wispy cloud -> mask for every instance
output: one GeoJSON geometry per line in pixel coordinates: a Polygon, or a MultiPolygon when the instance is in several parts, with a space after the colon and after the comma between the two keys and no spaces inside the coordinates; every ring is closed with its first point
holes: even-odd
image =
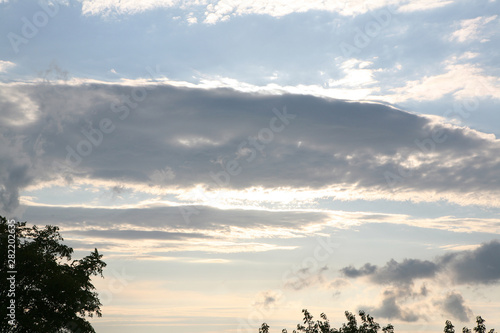
{"type": "Polygon", "coordinates": [[[395,103],[402,102],[410,99],[421,101],[429,101],[441,98],[450,93],[459,100],[469,98],[481,98],[488,97],[500,99],[500,80],[498,77],[489,75],[482,69],[475,64],[465,63],[459,63],[457,58],[455,57],[444,62],[444,73],[424,77],[418,80],[406,82],[405,87],[393,88],[394,95],[385,96],[387,99],[395,103]]]}
{"type": "Polygon", "coordinates": [[[10,68],[15,66],[15,63],[8,61],[0,60],[0,73],[3,72],[5,72],[10,68]]]}
{"type": "Polygon", "coordinates": [[[461,28],[452,33],[450,40],[455,40],[462,43],[480,39],[481,43],[487,41],[486,36],[481,36],[482,31],[485,29],[487,24],[493,21],[497,20],[497,15],[487,16],[481,16],[471,19],[462,20],[459,24],[461,28]]]}

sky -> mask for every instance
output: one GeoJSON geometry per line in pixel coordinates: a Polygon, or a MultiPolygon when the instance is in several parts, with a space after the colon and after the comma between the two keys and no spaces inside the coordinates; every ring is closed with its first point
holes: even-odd
{"type": "Polygon", "coordinates": [[[370,313],[382,325],[392,323],[398,332],[441,332],[448,318],[457,328],[472,327],[477,315],[484,317],[488,328],[500,329],[500,66],[500,3],[495,0],[413,0],[336,1],[256,0],[94,0],[38,1],[0,0],[0,215],[39,225],[57,225],[78,258],[97,248],[108,265],[103,276],[93,280],[101,298],[103,317],[90,320],[98,333],[173,332],[255,332],[266,321],[274,332],[293,329],[302,319],[301,309],[307,309],[317,318],[324,311],[336,328],[345,321],[344,311],[370,313]]]}

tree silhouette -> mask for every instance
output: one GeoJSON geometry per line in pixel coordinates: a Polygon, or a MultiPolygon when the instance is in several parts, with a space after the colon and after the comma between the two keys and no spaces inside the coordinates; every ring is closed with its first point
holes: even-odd
{"type": "Polygon", "coordinates": [[[81,259],[71,261],[72,248],[60,243],[63,239],[59,233],[59,228],[55,226],[46,226],[42,228],[34,227],[26,227],[26,222],[9,223],[5,218],[0,216],[0,255],[2,266],[0,277],[0,314],[2,318],[0,325],[0,332],[25,333],[52,333],[56,332],[81,333],[96,333],[85,317],[102,316],[100,309],[101,304],[90,277],[96,275],[101,275],[106,264],[101,260],[102,256],[96,249],[87,256],[81,259]],[[15,300],[15,321],[11,320],[9,307],[11,300],[15,300]],[[15,281],[15,290],[13,295],[10,281],[15,281]],[[15,243],[15,256],[12,250],[12,243],[15,243]],[[15,274],[7,273],[14,270],[15,274]]]}
{"type": "MultiPolygon", "coordinates": [[[[476,319],[476,327],[473,328],[473,331],[477,333],[486,333],[486,327],[484,323],[485,321],[481,316],[477,316],[476,319]]],[[[466,327],[464,327],[462,331],[464,333],[472,333],[471,330],[466,327]]],[[[495,332],[494,328],[487,332],[489,333],[493,333],[495,332]]]]}
{"type": "Polygon", "coordinates": [[[447,320],[445,323],[444,333],[455,333],[454,325],[450,322],[452,321],[447,320]]]}
{"type": "MultiPolygon", "coordinates": [[[[372,333],[376,333],[380,330],[380,325],[374,321],[373,317],[367,314],[363,311],[359,311],[359,315],[361,318],[362,324],[358,326],[356,316],[346,310],[345,315],[348,323],[344,323],[339,329],[331,328],[328,320],[325,314],[323,312],[320,316],[323,320],[314,321],[312,315],[305,309],[301,311],[304,313],[303,325],[298,323],[297,328],[293,333],[372,333]]],[[[476,319],[476,327],[472,330],[476,333],[486,333],[486,327],[484,324],[485,320],[479,315],[476,319]]],[[[445,323],[444,333],[455,333],[454,327],[451,321],[447,320],[445,323]]],[[[383,333],[394,333],[394,325],[389,324],[381,329],[383,333]]],[[[269,333],[270,326],[265,323],[259,329],[259,333],[269,333]]],[[[472,333],[472,331],[465,326],[462,331],[464,333],[472,333]]],[[[495,333],[495,329],[491,329],[488,333],[495,333]]],[[[287,333],[287,329],[283,329],[281,333],[287,333]]]]}
{"type": "MultiPolygon", "coordinates": [[[[361,319],[362,323],[358,328],[358,324],[355,315],[347,311],[344,313],[347,319],[347,323],[343,324],[341,328],[337,329],[331,327],[327,316],[323,313],[319,316],[323,319],[315,322],[312,315],[305,309],[301,311],[304,313],[303,325],[298,323],[297,328],[293,333],[368,333],[376,333],[380,330],[380,325],[374,321],[373,317],[367,314],[363,311],[358,312],[361,319]]],[[[269,326],[264,322],[259,330],[259,333],[269,333],[269,326]]],[[[394,333],[394,327],[390,324],[381,330],[385,333],[394,333]]],[[[287,329],[283,329],[281,333],[287,333],[287,329]]]]}

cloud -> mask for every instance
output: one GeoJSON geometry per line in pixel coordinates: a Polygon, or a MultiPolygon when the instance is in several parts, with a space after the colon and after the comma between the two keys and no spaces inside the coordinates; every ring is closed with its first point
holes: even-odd
{"type": "MultiPolygon", "coordinates": [[[[327,197],[328,191],[267,190],[254,188],[247,191],[227,191],[224,195],[208,193],[201,191],[186,192],[178,196],[179,201],[165,200],[161,195],[161,189],[156,188],[150,189],[151,198],[132,204],[123,203],[137,199],[137,192],[145,188],[126,187],[121,184],[105,184],[101,186],[93,182],[74,182],[70,190],[61,186],[52,186],[50,191],[60,197],[72,195],[93,185],[92,189],[93,193],[92,199],[101,195],[112,199],[112,202],[98,204],[94,202],[82,203],[80,198],[77,203],[39,203],[37,198],[38,188],[31,188],[31,196],[23,196],[19,199],[25,210],[25,216],[30,220],[35,218],[48,224],[51,220],[52,211],[56,211],[63,218],[51,221],[64,224],[71,216],[75,216],[74,223],[81,223],[84,216],[88,224],[118,225],[122,223],[132,223],[141,216],[148,221],[149,226],[161,225],[158,216],[169,216],[168,220],[174,225],[181,225],[189,219],[189,226],[203,227],[201,216],[214,213],[210,210],[230,212],[239,212],[242,216],[234,216],[232,220],[251,222],[244,213],[265,223],[275,221],[278,213],[282,213],[278,220],[291,222],[284,228],[294,226],[293,220],[297,219],[297,226],[316,231],[328,226],[346,228],[369,223],[387,223],[464,233],[478,232],[496,234],[500,234],[500,219],[492,218],[473,218],[449,216],[424,218],[403,214],[384,214],[377,212],[356,212],[335,210],[317,209],[315,200],[327,197]],[[289,210],[291,214],[284,214],[283,210],[289,210]],[[182,219],[183,214],[187,220],[182,219]]],[[[277,231],[282,237],[291,235],[290,230],[282,229],[273,231],[267,230],[261,234],[261,230],[254,230],[252,235],[262,237],[277,231]]],[[[480,245],[470,245],[464,246],[451,245],[442,247],[451,250],[476,249],[480,245]]],[[[218,214],[213,219],[220,219],[225,223],[230,220],[218,214]]],[[[235,227],[241,227],[246,223],[236,223],[235,227]]]]}
{"type": "Polygon", "coordinates": [[[365,307],[367,310],[367,312],[372,314],[376,317],[382,317],[390,319],[398,319],[407,322],[414,322],[419,320],[419,315],[415,313],[414,309],[406,309],[399,305],[397,301],[397,297],[392,291],[387,291],[384,293],[384,297],[380,305],[376,307],[365,307]]]}
{"type": "Polygon", "coordinates": [[[161,259],[173,252],[190,251],[200,251],[214,253],[260,252],[280,250],[288,251],[296,249],[296,245],[284,245],[280,239],[298,238],[314,234],[315,228],[308,230],[311,225],[325,225],[328,220],[328,215],[323,213],[309,212],[246,210],[228,209],[224,210],[200,206],[191,207],[181,206],[128,208],[94,208],[72,207],[30,206],[25,208],[23,219],[38,225],[58,225],[66,240],[76,248],[85,249],[101,248],[112,255],[126,255],[133,258],[141,258],[146,255],[153,259],[161,259]],[[186,220],[183,211],[189,208],[195,208],[198,212],[186,220]]]}
{"type": "MultiPolygon", "coordinates": [[[[343,13],[358,13],[366,11],[366,7],[362,8],[357,2],[353,2],[350,10],[346,8],[350,5],[341,1],[329,3],[317,0],[309,1],[306,3],[298,1],[273,0],[245,1],[236,2],[228,0],[221,0],[207,5],[207,9],[205,23],[213,24],[219,21],[224,21],[235,15],[264,14],[276,17],[281,17],[292,13],[305,12],[312,10],[323,11],[335,11],[343,13]]],[[[381,6],[385,3],[382,1],[374,4],[374,6],[381,6]]]]}
{"type": "MultiPolygon", "coordinates": [[[[384,267],[378,267],[368,264],[359,269],[350,266],[339,270],[347,278],[367,277],[367,281],[379,285],[385,285],[389,288],[384,291],[380,305],[376,307],[363,307],[370,310],[373,314],[388,318],[396,318],[406,321],[417,321],[422,315],[415,310],[403,309],[401,304],[409,300],[422,299],[428,304],[426,300],[433,296],[431,290],[425,284],[437,282],[442,285],[451,286],[473,286],[498,284],[500,280],[500,241],[494,240],[483,244],[476,249],[456,252],[437,257],[432,261],[424,261],[416,259],[406,259],[399,263],[394,260],[389,261],[384,267]],[[414,290],[418,279],[423,283],[418,290],[414,290]]],[[[450,291],[445,298],[434,302],[434,306],[461,321],[467,321],[472,316],[472,312],[466,304],[461,294],[455,291],[450,291]]],[[[414,308],[418,308],[417,303],[414,308]]]]}
{"type": "Polygon", "coordinates": [[[39,188],[72,182],[86,181],[93,186],[116,184],[140,191],[162,190],[164,194],[181,195],[198,188],[213,196],[214,192],[235,191],[236,196],[251,189],[301,191],[349,200],[358,199],[373,200],[377,199],[427,201],[446,200],[464,205],[477,204],[498,206],[500,157],[500,143],[494,136],[444,123],[438,118],[423,117],[380,104],[351,102],[291,94],[254,94],[225,89],[202,89],[174,87],[167,85],[139,85],[130,86],[107,84],[59,85],[33,84],[3,84],[13,96],[22,94],[36,112],[26,119],[12,118],[23,113],[24,103],[12,103],[6,95],[0,95],[2,132],[9,133],[24,144],[16,146],[16,154],[24,155],[28,162],[26,173],[34,177],[12,185],[18,190],[30,184],[39,188]]]}
{"type": "MultiPolygon", "coordinates": [[[[162,231],[195,230],[221,234],[234,232],[241,238],[245,237],[244,232],[251,229],[255,232],[261,229],[266,229],[259,237],[275,237],[281,234],[281,237],[298,237],[310,227],[316,225],[326,225],[331,221],[330,216],[327,212],[301,211],[277,211],[241,209],[218,209],[207,206],[179,206],[163,206],[124,208],[60,207],[55,206],[31,206],[25,207],[23,218],[38,224],[54,224],[66,228],[85,230],[99,228],[113,230],[135,230],[162,231]],[[183,214],[191,210],[196,210],[198,214],[192,214],[187,221],[183,214]]],[[[254,238],[256,234],[250,234],[247,238],[254,238]]],[[[140,238],[140,234],[135,234],[140,238]]]]}
{"type": "Polygon", "coordinates": [[[463,297],[460,293],[454,292],[450,292],[442,301],[438,303],[442,308],[444,312],[450,315],[454,318],[459,320],[465,322],[469,321],[473,314],[471,309],[467,305],[466,307],[465,301],[463,297]]]}
{"type": "Polygon", "coordinates": [[[433,261],[414,259],[406,259],[399,263],[393,259],[388,262],[384,267],[378,267],[367,263],[362,268],[357,269],[351,266],[339,270],[344,276],[352,278],[367,276],[371,282],[378,284],[393,285],[409,285],[418,279],[432,279],[439,273],[445,274],[455,285],[468,284],[488,284],[500,282],[500,241],[494,240],[487,243],[484,243],[475,250],[469,250],[451,253],[438,257],[433,261]]]}
{"type": "Polygon", "coordinates": [[[454,1],[448,0],[440,0],[436,1],[430,0],[423,0],[419,1],[412,1],[406,4],[402,5],[399,9],[399,11],[404,12],[410,12],[428,10],[439,8],[446,6],[450,4],[454,3],[454,1]]]}
{"type": "Polygon", "coordinates": [[[430,278],[434,276],[438,270],[438,266],[436,264],[429,261],[423,261],[415,259],[406,259],[400,263],[394,260],[389,261],[384,267],[379,268],[376,266],[368,263],[359,269],[357,269],[351,266],[341,269],[341,273],[346,277],[355,278],[365,276],[369,276],[371,281],[378,284],[411,284],[415,279],[426,278],[430,278]]]}
{"type": "Polygon", "coordinates": [[[281,291],[269,290],[261,292],[256,296],[255,302],[254,300],[253,306],[258,309],[269,310],[274,308],[277,304],[283,297],[283,295],[281,291]]]}
{"type": "MultiPolygon", "coordinates": [[[[346,75],[342,79],[336,80],[331,79],[327,82],[329,87],[347,87],[351,89],[354,89],[362,87],[369,86],[376,84],[377,82],[374,78],[374,73],[379,70],[368,68],[374,64],[371,62],[358,60],[358,59],[353,58],[343,62],[340,67],[346,75]]],[[[373,90],[377,90],[374,87],[373,90]]]]}
{"type": "Polygon", "coordinates": [[[71,234],[76,235],[82,236],[90,238],[113,238],[125,240],[130,239],[152,239],[175,240],[180,240],[196,238],[205,238],[209,236],[198,233],[171,232],[154,230],[154,231],[126,230],[118,230],[108,229],[104,230],[100,229],[75,230],[70,230],[71,234]]]}
{"type": "MultiPolygon", "coordinates": [[[[448,94],[452,94],[458,100],[489,97],[500,99],[500,82],[497,77],[488,75],[476,64],[461,63],[457,63],[455,58],[444,62],[445,73],[425,77],[421,79],[407,82],[404,87],[390,89],[396,94],[384,97],[394,103],[397,103],[409,100],[426,101],[436,100],[448,94]]],[[[445,114],[445,109],[442,113],[445,114]]]]}
{"type": "Polygon", "coordinates": [[[398,9],[402,12],[422,11],[442,7],[452,3],[454,1],[444,0],[430,2],[429,0],[417,0],[408,5],[405,1],[380,0],[370,2],[369,7],[365,1],[358,0],[327,2],[319,0],[304,1],[268,0],[251,1],[213,0],[164,0],[160,1],[146,0],[137,1],[101,0],[82,0],[82,14],[87,15],[100,15],[104,16],[117,15],[130,15],[160,8],[177,8],[184,9],[190,12],[204,12],[203,22],[209,24],[226,21],[232,17],[256,14],[280,17],[294,13],[301,13],[309,11],[317,11],[336,12],[346,16],[354,16],[389,6],[395,11],[398,9]]]}
{"type": "Polygon", "coordinates": [[[373,274],[371,278],[373,282],[381,284],[389,284],[393,283],[400,284],[405,284],[412,283],[414,279],[431,278],[435,276],[437,269],[437,265],[429,261],[423,261],[415,259],[406,259],[400,263],[399,263],[394,260],[389,261],[385,266],[379,269],[373,274]]]}
{"type": "Polygon", "coordinates": [[[39,111],[40,111],[39,107],[33,97],[16,88],[8,86],[3,86],[0,92],[0,106],[2,109],[1,115],[4,132],[9,127],[13,128],[35,122],[40,115],[39,111]]]}
{"type": "MultiPolygon", "coordinates": [[[[481,32],[485,27],[489,23],[497,19],[497,14],[492,16],[480,16],[473,19],[468,19],[460,21],[460,29],[455,31],[451,36],[449,40],[455,40],[462,43],[471,41],[480,38],[481,32]]],[[[487,40],[483,39],[480,41],[483,42],[487,40]]]]}
{"type": "Polygon", "coordinates": [[[305,267],[298,270],[289,276],[290,278],[286,279],[284,286],[286,288],[290,288],[296,290],[301,290],[310,286],[318,284],[324,284],[326,281],[323,275],[324,272],[328,270],[328,266],[323,266],[314,271],[309,267],[305,267]]]}
{"type": "Polygon", "coordinates": [[[489,284],[498,283],[500,280],[500,241],[491,241],[493,242],[483,244],[475,250],[469,251],[464,251],[447,255],[441,258],[442,262],[451,274],[452,278],[456,284],[489,284]]]}
{"type": "Polygon", "coordinates": [[[137,1],[129,0],[125,1],[115,0],[82,0],[82,13],[85,15],[100,15],[107,16],[115,14],[124,15],[131,15],[158,8],[168,8],[181,3],[177,0],[143,0],[137,1]]]}
{"type": "Polygon", "coordinates": [[[377,266],[366,263],[364,266],[359,269],[354,268],[356,267],[351,266],[341,269],[341,273],[345,276],[351,278],[355,278],[373,274],[377,269],[377,266]]]}
{"type": "Polygon", "coordinates": [[[0,73],[8,71],[8,69],[15,66],[15,63],[8,61],[0,60],[0,73]]]}
{"type": "Polygon", "coordinates": [[[0,133],[0,212],[3,211],[12,215],[19,205],[19,189],[31,183],[34,177],[31,163],[28,154],[25,153],[22,148],[23,143],[21,139],[7,133],[0,133]]]}
{"type": "MultiPolygon", "coordinates": [[[[410,221],[409,225],[426,228],[435,228],[447,230],[449,224],[462,219],[443,221],[442,225],[437,226],[435,222],[429,225],[424,221],[415,221],[405,215],[349,212],[322,210],[264,209],[256,207],[219,209],[214,207],[186,205],[176,202],[163,203],[154,200],[132,205],[104,207],[88,205],[73,206],[69,205],[34,205],[25,201],[22,215],[17,218],[39,225],[58,225],[63,233],[80,247],[92,250],[92,246],[105,247],[110,251],[122,252],[121,245],[128,249],[133,244],[139,256],[144,254],[140,246],[141,242],[157,245],[145,246],[149,251],[158,252],[163,248],[165,252],[198,249],[221,252],[249,252],[283,250],[294,250],[296,245],[283,246],[284,241],[319,235],[334,228],[348,228],[365,223],[390,223],[401,224],[410,221]]],[[[407,260],[399,263],[392,261],[381,267],[369,263],[359,268],[351,266],[343,268],[341,272],[348,279],[366,276],[369,281],[378,285],[391,285],[390,279],[396,280],[393,284],[402,287],[409,286],[414,280],[412,274],[424,280],[431,275],[433,265],[425,261],[407,260]]],[[[302,269],[296,270],[285,283],[287,288],[299,289],[318,284],[326,288],[329,281],[323,277],[324,269],[316,271],[302,269]]],[[[447,265],[460,262],[458,252],[445,256],[447,265]]],[[[117,200],[115,192],[106,191],[111,200],[117,200]]],[[[127,196],[128,191],[118,188],[121,196],[127,196]]],[[[476,231],[490,230],[486,224],[476,231]]],[[[457,275],[447,269],[449,277],[457,275]]],[[[444,259],[433,261],[436,266],[444,259]]],[[[58,198],[66,196],[63,192],[58,198]]],[[[92,197],[99,195],[92,192],[92,197]]],[[[444,272],[439,270],[438,275],[444,272]]]]}

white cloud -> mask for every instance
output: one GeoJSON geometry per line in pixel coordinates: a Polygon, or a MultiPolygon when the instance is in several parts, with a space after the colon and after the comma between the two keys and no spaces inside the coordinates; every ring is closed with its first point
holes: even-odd
{"type": "MultiPolygon", "coordinates": [[[[412,81],[408,81],[404,87],[396,88],[392,89],[395,95],[388,95],[381,98],[393,103],[397,103],[412,99],[420,101],[431,100],[435,100],[440,98],[447,94],[452,94],[455,98],[460,99],[476,97],[490,97],[500,99],[500,78],[485,74],[483,70],[477,65],[466,63],[457,63],[456,58],[445,62],[445,73],[431,76],[426,76],[421,79],[412,81]]],[[[461,58],[468,58],[475,57],[473,53],[468,52],[461,58]]]]}
{"type": "Polygon", "coordinates": [[[480,245],[481,244],[465,245],[454,244],[450,244],[448,245],[440,246],[440,248],[449,251],[468,251],[477,249],[480,245]]]}
{"type": "MultiPolygon", "coordinates": [[[[231,0],[141,0],[82,0],[82,13],[88,15],[134,14],[157,8],[177,7],[182,9],[199,11],[204,9],[204,23],[211,24],[227,20],[234,16],[238,16],[254,14],[262,14],[274,17],[282,17],[289,14],[306,12],[311,10],[335,12],[345,16],[354,16],[385,7],[390,6],[393,11],[398,9],[403,12],[419,11],[437,8],[454,2],[449,0],[434,1],[424,0],[413,1],[410,5],[406,1],[398,0],[379,0],[368,3],[362,0],[329,1],[317,0],[304,1],[294,0],[243,0],[239,1],[231,0]]],[[[191,23],[198,19],[189,15],[187,19],[191,23]]]]}
{"type": "Polygon", "coordinates": [[[0,60],[0,73],[3,72],[5,72],[10,68],[15,66],[15,63],[8,61],[0,60]]]}
{"type": "Polygon", "coordinates": [[[225,20],[232,15],[263,14],[269,15],[275,17],[281,17],[292,13],[305,12],[312,10],[335,12],[345,16],[354,16],[379,9],[388,6],[394,11],[409,12],[427,10],[445,6],[454,2],[447,0],[432,1],[428,0],[422,0],[412,1],[409,5],[407,1],[389,0],[380,0],[368,2],[361,0],[333,1],[314,0],[310,1],[290,0],[266,0],[248,1],[220,0],[207,6],[206,18],[205,23],[214,23],[225,20]]]}
{"type": "Polygon", "coordinates": [[[454,3],[454,1],[452,0],[423,0],[419,1],[410,1],[406,4],[403,4],[400,8],[399,6],[399,11],[404,12],[410,12],[428,10],[439,8],[454,3]]]}
{"type": "Polygon", "coordinates": [[[192,12],[188,14],[187,21],[190,25],[195,24],[199,21],[198,20],[194,15],[192,12]]]}
{"type": "Polygon", "coordinates": [[[85,15],[104,15],[104,16],[112,14],[134,14],[158,8],[165,8],[172,7],[180,2],[179,0],[82,0],[82,13],[85,15]]]}
{"type": "MultiPolygon", "coordinates": [[[[481,38],[481,34],[486,24],[497,19],[497,15],[491,16],[482,16],[472,19],[461,20],[459,24],[460,28],[451,35],[450,40],[455,40],[459,42],[465,42],[475,40],[481,38]]],[[[487,39],[483,39],[480,41],[487,41],[487,39]]]]}
{"type": "Polygon", "coordinates": [[[344,71],[345,75],[342,79],[336,80],[329,79],[328,84],[329,87],[337,87],[348,88],[361,89],[374,84],[378,82],[374,78],[374,73],[379,70],[376,70],[368,68],[373,63],[368,61],[362,61],[353,58],[345,61],[341,64],[340,68],[344,71]]]}

